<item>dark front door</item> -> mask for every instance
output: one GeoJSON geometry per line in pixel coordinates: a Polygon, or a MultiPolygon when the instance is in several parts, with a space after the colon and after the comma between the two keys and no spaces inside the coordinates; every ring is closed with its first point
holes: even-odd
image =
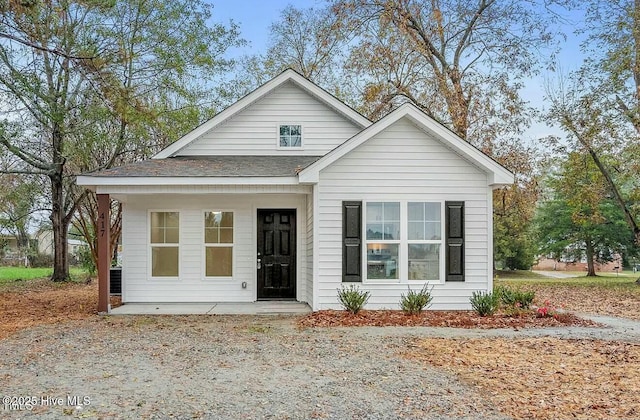
{"type": "Polygon", "coordinates": [[[295,219],[296,211],[292,209],[281,210],[261,209],[258,212],[258,241],[257,248],[258,268],[257,272],[258,278],[258,286],[257,295],[258,299],[295,299],[296,295],[296,224],[295,219]]]}

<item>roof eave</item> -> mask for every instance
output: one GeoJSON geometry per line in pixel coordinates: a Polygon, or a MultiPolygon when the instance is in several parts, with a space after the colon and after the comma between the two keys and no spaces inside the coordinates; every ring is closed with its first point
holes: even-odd
{"type": "Polygon", "coordinates": [[[76,184],[94,190],[98,187],[103,186],[120,186],[124,187],[135,186],[160,186],[164,185],[171,186],[213,185],[295,185],[299,184],[297,176],[275,176],[263,177],[257,176],[235,177],[123,177],[102,177],[85,175],[77,177],[76,184]]]}

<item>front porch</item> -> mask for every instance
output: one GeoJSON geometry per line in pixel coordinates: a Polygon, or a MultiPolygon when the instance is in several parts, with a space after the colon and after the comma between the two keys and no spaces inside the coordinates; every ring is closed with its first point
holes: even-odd
{"type": "Polygon", "coordinates": [[[222,302],[214,303],[128,303],[116,308],[111,309],[110,314],[113,315],[284,315],[282,314],[291,315],[303,314],[311,312],[311,308],[305,302],[285,301],[255,301],[257,302],[237,303],[222,302]]]}

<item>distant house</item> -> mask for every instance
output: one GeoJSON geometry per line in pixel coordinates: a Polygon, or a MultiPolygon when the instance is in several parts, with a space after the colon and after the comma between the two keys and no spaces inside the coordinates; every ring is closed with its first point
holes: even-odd
{"type": "MultiPolygon", "coordinates": [[[[35,234],[38,245],[38,254],[52,256],[54,255],[54,250],[53,231],[49,229],[42,229],[35,234]]],[[[82,240],[73,238],[68,238],[67,242],[68,244],[68,255],[74,258],[78,257],[81,247],[88,246],[86,242],[82,240]]]]}
{"type": "MultiPolygon", "coordinates": [[[[548,271],[587,271],[587,262],[585,257],[578,260],[574,260],[563,258],[559,259],[555,259],[551,257],[540,256],[532,268],[533,270],[548,271]]],[[[617,270],[622,270],[622,259],[620,255],[615,255],[613,261],[605,263],[594,263],[595,269],[598,272],[614,272],[617,270]]]]}
{"type": "Polygon", "coordinates": [[[209,120],[149,160],[79,176],[77,182],[94,190],[100,199],[115,198],[123,204],[122,252],[122,302],[245,302],[289,299],[308,303],[314,310],[339,308],[336,289],[353,283],[372,294],[367,308],[398,308],[401,294],[433,284],[433,309],[469,309],[472,292],[492,290],[492,189],[513,183],[514,174],[408,103],[373,123],[294,71],[288,70],[209,120]]]}
{"type": "Polygon", "coordinates": [[[10,252],[14,252],[18,250],[18,242],[15,236],[11,235],[4,234],[0,234],[0,251],[5,253],[10,252]]]}

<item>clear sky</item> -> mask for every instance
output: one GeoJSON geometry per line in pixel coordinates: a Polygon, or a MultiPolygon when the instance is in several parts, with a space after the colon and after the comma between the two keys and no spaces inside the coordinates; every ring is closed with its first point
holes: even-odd
{"type": "MultiPolygon", "coordinates": [[[[220,23],[228,23],[231,19],[240,26],[241,36],[250,43],[246,47],[233,51],[233,55],[253,54],[265,52],[269,39],[269,28],[272,23],[278,20],[281,10],[290,4],[298,8],[321,7],[325,4],[323,0],[207,0],[214,5],[213,20],[220,23]]],[[[567,38],[558,57],[558,62],[563,73],[578,69],[581,64],[582,58],[579,48],[580,41],[573,33],[573,28],[581,22],[582,17],[580,13],[575,13],[566,17],[571,21],[563,29],[566,34],[567,38]]],[[[557,76],[544,70],[540,75],[528,81],[525,87],[521,92],[525,100],[529,101],[532,106],[539,109],[544,109],[544,85],[547,78],[552,80],[557,76]]],[[[528,140],[546,136],[551,134],[562,135],[557,128],[549,127],[543,123],[534,123],[530,130],[526,132],[524,137],[528,140]]]]}

